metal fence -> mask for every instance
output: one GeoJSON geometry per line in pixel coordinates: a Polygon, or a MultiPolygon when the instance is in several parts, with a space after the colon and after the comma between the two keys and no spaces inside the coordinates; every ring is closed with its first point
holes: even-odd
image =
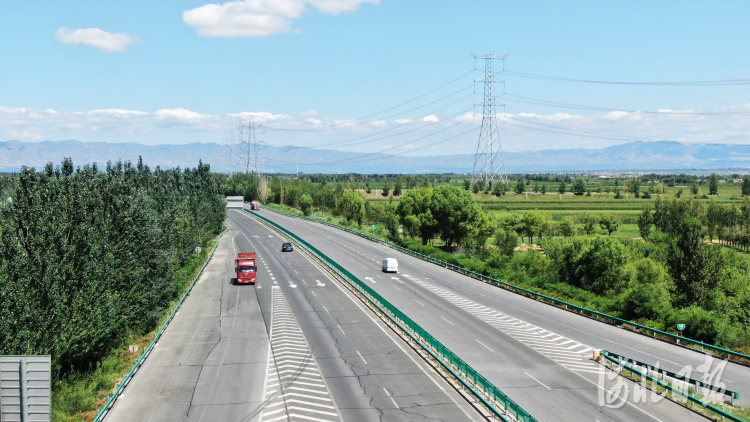
{"type": "Polygon", "coordinates": [[[2,355],[0,359],[0,422],[15,422],[50,421],[51,415],[51,355],[2,355]]]}
{"type": "Polygon", "coordinates": [[[323,263],[345,280],[393,322],[422,347],[468,388],[489,408],[498,416],[507,422],[509,417],[516,421],[531,422],[537,422],[534,418],[478,372],[397,308],[391,304],[370,287],[336,262],[313,246],[290,231],[263,216],[244,210],[249,214],[272,226],[290,238],[317,257],[323,263]]]}

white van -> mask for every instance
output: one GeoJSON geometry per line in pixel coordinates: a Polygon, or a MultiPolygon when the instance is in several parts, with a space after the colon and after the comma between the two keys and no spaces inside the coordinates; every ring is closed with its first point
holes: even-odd
{"type": "Polygon", "coordinates": [[[398,263],[396,259],[394,258],[387,258],[383,261],[382,266],[382,271],[385,272],[394,272],[398,273],[398,263]]]}

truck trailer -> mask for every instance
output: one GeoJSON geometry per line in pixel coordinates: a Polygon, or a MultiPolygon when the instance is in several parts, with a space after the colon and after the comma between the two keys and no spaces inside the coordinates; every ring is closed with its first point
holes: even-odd
{"type": "Polygon", "coordinates": [[[237,275],[236,282],[239,284],[255,284],[257,268],[256,263],[256,253],[252,252],[242,252],[237,254],[235,271],[237,275]]]}

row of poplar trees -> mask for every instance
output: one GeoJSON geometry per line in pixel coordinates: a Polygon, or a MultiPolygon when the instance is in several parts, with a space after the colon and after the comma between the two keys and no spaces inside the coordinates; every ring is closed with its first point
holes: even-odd
{"type": "Polygon", "coordinates": [[[140,161],[135,166],[128,162],[108,163],[104,172],[94,164],[74,169],[71,159],[65,159],[57,168],[50,163],[41,171],[25,167],[20,175],[14,195],[0,209],[0,354],[48,354],[52,356],[54,374],[58,377],[77,371],[89,369],[121,340],[126,332],[147,332],[153,328],[171,301],[177,296],[181,286],[175,275],[196,250],[221,231],[226,211],[220,196],[219,186],[208,165],[200,163],[195,169],[152,170],[140,161]]]}

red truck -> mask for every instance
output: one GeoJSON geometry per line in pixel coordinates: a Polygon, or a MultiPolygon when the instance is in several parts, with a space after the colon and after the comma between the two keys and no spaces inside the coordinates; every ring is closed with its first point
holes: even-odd
{"type": "Polygon", "coordinates": [[[251,206],[251,210],[258,210],[261,208],[260,205],[259,201],[255,200],[253,201],[251,201],[250,206],[251,206]]]}
{"type": "Polygon", "coordinates": [[[236,266],[235,270],[237,274],[237,284],[255,284],[256,280],[256,273],[257,269],[256,262],[256,253],[252,252],[243,252],[238,254],[236,260],[236,266]]]}

